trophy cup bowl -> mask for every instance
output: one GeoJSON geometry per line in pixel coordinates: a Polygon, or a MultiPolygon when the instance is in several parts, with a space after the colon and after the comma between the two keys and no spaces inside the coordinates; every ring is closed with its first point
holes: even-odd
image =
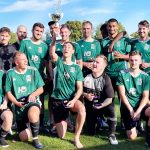
{"type": "Polygon", "coordinates": [[[63,16],[63,13],[53,13],[48,15],[50,16],[48,17],[51,17],[53,21],[56,21],[57,22],[61,20],[63,16]]]}

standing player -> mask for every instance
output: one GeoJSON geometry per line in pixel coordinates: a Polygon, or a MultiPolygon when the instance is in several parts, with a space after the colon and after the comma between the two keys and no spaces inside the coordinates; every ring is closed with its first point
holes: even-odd
{"type": "Polygon", "coordinates": [[[92,65],[93,65],[93,61],[96,57],[96,56],[100,54],[101,51],[100,44],[98,41],[92,38],[92,34],[93,26],[91,22],[89,21],[84,21],[82,25],[83,39],[79,40],[81,41],[76,42],[80,45],[82,54],[83,68],[83,72],[84,78],[87,74],[91,73],[92,65]]]}
{"type": "MultiPolygon", "coordinates": [[[[32,35],[31,39],[25,39],[21,42],[20,49],[21,52],[25,53],[25,54],[27,57],[29,66],[33,66],[37,68],[41,75],[44,81],[45,79],[45,75],[44,70],[47,65],[48,67],[48,59],[49,55],[48,48],[47,44],[42,41],[42,37],[44,30],[44,25],[40,23],[35,23],[33,26],[32,31],[32,35]]],[[[44,129],[44,122],[43,124],[44,118],[44,95],[43,93],[40,97],[40,99],[42,103],[42,105],[40,117],[40,125],[41,129],[44,129]]]]}
{"type": "MultiPolygon", "coordinates": [[[[61,24],[60,33],[61,37],[62,37],[61,41],[56,44],[56,52],[60,58],[61,57],[63,56],[63,45],[65,42],[69,42],[71,40],[69,39],[71,34],[71,30],[69,26],[65,24],[63,24],[62,26],[61,24]]],[[[75,51],[72,57],[72,61],[80,65],[80,66],[82,70],[82,64],[83,66],[82,61],[82,55],[81,50],[79,44],[74,42],[75,51]]]]}
{"type": "Polygon", "coordinates": [[[13,58],[14,54],[16,51],[16,49],[12,46],[14,45],[9,44],[9,42],[11,38],[11,33],[10,29],[6,27],[2,27],[1,29],[0,27],[0,69],[1,69],[5,72],[11,68],[13,67],[13,58]]]}
{"type": "Polygon", "coordinates": [[[147,134],[146,141],[147,142],[149,147],[150,147],[150,106],[148,105],[147,104],[149,97],[149,82],[150,78],[149,78],[148,74],[147,74],[141,70],[140,69],[140,65],[142,61],[141,57],[141,53],[140,53],[137,51],[131,51],[129,55],[129,59],[130,69],[124,70],[122,70],[118,77],[117,82],[118,87],[121,101],[122,103],[121,108],[121,112],[123,120],[125,127],[126,133],[128,138],[133,140],[134,139],[137,137],[137,132],[136,128],[139,120],[140,120],[140,118],[146,119],[147,130],[146,133],[147,134]]]}
{"type": "Polygon", "coordinates": [[[21,41],[26,38],[27,38],[27,28],[23,25],[19,25],[17,29],[17,33],[16,31],[17,36],[17,40],[14,44],[13,42],[13,46],[14,46],[16,50],[19,50],[21,41]]]}
{"type": "Polygon", "coordinates": [[[68,42],[64,43],[63,48],[63,61],[56,53],[56,34],[53,35],[53,40],[50,49],[50,56],[52,61],[55,62],[57,68],[56,71],[54,78],[54,87],[52,95],[51,95],[53,99],[53,109],[54,119],[58,136],[63,139],[65,136],[67,128],[67,124],[66,120],[69,114],[69,111],[77,113],[76,122],[75,133],[75,137],[74,141],[77,148],[82,148],[83,146],[80,141],[80,136],[85,119],[85,108],[84,106],[79,99],[83,91],[83,84],[82,86],[83,77],[81,69],[78,65],[72,62],[72,56],[74,53],[74,44],[70,42],[68,42]]]}
{"type": "Polygon", "coordinates": [[[43,93],[43,87],[44,83],[37,69],[34,67],[27,66],[28,62],[25,54],[21,52],[16,52],[14,59],[16,66],[15,68],[9,70],[6,75],[6,84],[5,82],[6,89],[6,93],[8,97],[9,100],[15,104],[15,110],[17,126],[20,140],[25,141],[26,141],[30,138],[31,134],[30,135],[29,124],[31,129],[33,140],[33,144],[35,148],[43,148],[43,145],[39,142],[38,138],[39,128],[40,123],[39,120],[40,111],[41,103],[39,99],[39,95],[43,93]]]}
{"type": "Polygon", "coordinates": [[[138,29],[139,39],[133,40],[131,46],[131,50],[139,50],[137,51],[141,52],[142,56],[142,62],[141,67],[144,71],[150,75],[150,39],[148,35],[149,31],[150,31],[149,26],[149,22],[146,20],[142,20],[144,21],[140,21],[138,25],[138,29]]]}

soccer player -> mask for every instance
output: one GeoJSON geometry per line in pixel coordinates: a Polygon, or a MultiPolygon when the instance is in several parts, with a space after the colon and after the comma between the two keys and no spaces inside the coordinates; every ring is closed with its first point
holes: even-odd
{"type": "Polygon", "coordinates": [[[21,41],[26,38],[27,38],[27,28],[23,25],[19,25],[17,29],[17,33],[16,31],[17,36],[17,40],[14,44],[13,42],[13,46],[14,46],[16,50],[19,50],[21,41]]]}
{"type": "Polygon", "coordinates": [[[137,132],[136,128],[139,120],[141,119],[139,118],[146,119],[147,123],[146,121],[147,128],[146,133],[147,134],[146,141],[147,142],[149,147],[150,147],[150,106],[148,105],[147,104],[149,97],[149,81],[150,79],[148,75],[140,69],[140,64],[142,63],[141,54],[140,52],[136,51],[132,51],[129,55],[129,60],[130,68],[126,70],[123,70],[121,71],[117,80],[117,84],[119,91],[121,102],[122,102],[121,107],[121,112],[123,120],[125,127],[126,133],[128,138],[133,140],[134,139],[136,138],[138,133],[137,132]]]}
{"type": "Polygon", "coordinates": [[[54,87],[52,95],[51,95],[53,99],[52,104],[53,111],[55,124],[56,126],[56,130],[59,137],[63,139],[65,136],[67,128],[67,124],[66,119],[68,118],[69,112],[69,111],[73,112],[77,114],[76,120],[75,133],[75,137],[74,141],[77,148],[82,148],[83,146],[80,141],[80,136],[85,119],[85,115],[86,115],[84,106],[79,99],[83,91],[83,83],[82,85],[83,77],[82,72],[80,66],[72,62],[72,54],[73,56],[75,50],[74,48],[74,44],[70,42],[68,42],[64,43],[63,48],[63,60],[57,55],[56,50],[56,33],[54,33],[52,43],[50,49],[50,54],[51,60],[55,63],[57,68],[56,71],[54,78],[54,87]]]}
{"type": "Polygon", "coordinates": [[[12,46],[14,45],[9,44],[9,42],[11,38],[11,33],[10,29],[6,27],[2,27],[1,29],[0,27],[0,69],[1,69],[5,72],[11,68],[13,67],[13,58],[14,54],[16,51],[16,49],[12,46]]]}
{"type": "Polygon", "coordinates": [[[41,104],[39,97],[43,92],[43,87],[44,83],[37,69],[34,67],[27,66],[28,63],[26,55],[23,53],[18,51],[15,55],[14,59],[16,66],[15,68],[9,70],[6,75],[6,81],[5,85],[6,91],[7,96],[10,101],[15,104],[15,110],[17,126],[19,134],[19,137],[21,141],[26,141],[30,138],[31,132],[30,134],[29,125],[31,130],[33,139],[33,144],[35,148],[43,148],[43,146],[39,141],[38,139],[39,127],[40,124],[39,119],[41,104]]]}
{"type": "Polygon", "coordinates": [[[1,125],[0,132],[0,145],[4,148],[8,147],[9,146],[6,140],[5,139],[7,135],[11,128],[12,124],[13,117],[12,113],[8,107],[7,106],[7,101],[8,103],[7,97],[4,97],[4,89],[3,91],[4,85],[5,84],[4,81],[5,81],[4,76],[4,71],[2,70],[0,70],[0,121],[1,119],[0,124],[1,125]]]}
{"type": "MultiPolygon", "coordinates": [[[[44,30],[44,25],[40,23],[35,23],[32,28],[32,36],[29,40],[29,38],[22,40],[20,47],[20,51],[24,53],[27,57],[29,66],[33,66],[37,68],[41,75],[44,81],[45,81],[45,76],[46,76],[44,72],[45,67],[49,68],[48,67],[48,61],[49,53],[47,44],[42,41],[42,37],[44,30]]],[[[44,129],[44,94],[40,95],[40,97],[42,104],[42,105],[40,117],[40,125],[42,132],[44,129]]]]}
{"type": "Polygon", "coordinates": [[[131,48],[130,44],[127,41],[125,37],[123,37],[118,41],[116,42],[114,46],[114,50],[110,52],[109,53],[108,48],[113,39],[118,35],[118,31],[119,25],[117,20],[113,18],[111,19],[109,19],[107,23],[108,37],[107,37],[101,41],[102,49],[102,54],[103,54],[107,57],[108,61],[108,65],[106,69],[106,73],[110,76],[114,90],[116,91],[117,87],[116,86],[116,79],[118,75],[119,71],[127,68],[127,64],[126,60],[128,60],[128,53],[130,52],[131,48]]]}
{"type": "Polygon", "coordinates": [[[109,139],[111,144],[114,145],[118,144],[118,142],[115,135],[116,125],[116,123],[117,119],[115,114],[114,105],[112,102],[112,100],[114,96],[114,91],[112,86],[111,81],[109,77],[104,71],[107,65],[107,58],[103,55],[98,55],[93,63],[93,65],[92,74],[87,75],[84,80],[84,93],[83,93],[85,104],[87,114],[86,118],[87,124],[87,130],[90,135],[96,134],[95,133],[95,129],[97,121],[97,118],[103,116],[107,117],[109,128],[109,139]]]}
{"type": "MultiPolygon", "coordinates": [[[[63,24],[62,26],[61,24],[60,33],[61,37],[62,37],[61,41],[56,44],[56,52],[60,58],[61,57],[63,56],[63,45],[65,42],[69,42],[71,40],[69,39],[71,34],[71,30],[69,26],[65,24],[63,24]]],[[[73,42],[75,49],[75,51],[73,55],[72,56],[72,61],[78,64],[79,64],[79,65],[81,68],[81,70],[83,65],[82,62],[82,55],[80,47],[78,43],[73,42]]]]}
{"type": "Polygon", "coordinates": [[[150,75],[150,39],[148,35],[148,34],[150,30],[149,26],[149,22],[147,20],[143,20],[139,22],[138,27],[138,32],[139,38],[130,42],[133,44],[131,44],[131,48],[132,52],[134,50],[139,50],[137,51],[141,52],[142,56],[142,62],[141,67],[144,71],[150,75]]]}
{"type": "Polygon", "coordinates": [[[91,22],[89,21],[84,21],[82,25],[83,39],[79,40],[77,43],[80,45],[82,54],[83,67],[82,72],[83,70],[83,74],[84,78],[87,74],[91,73],[91,70],[93,65],[93,61],[96,57],[96,56],[100,54],[101,50],[99,41],[96,40],[92,38],[92,34],[93,26],[91,22]]]}

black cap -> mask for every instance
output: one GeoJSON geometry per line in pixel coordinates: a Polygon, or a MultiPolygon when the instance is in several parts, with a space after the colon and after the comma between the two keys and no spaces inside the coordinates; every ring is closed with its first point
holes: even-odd
{"type": "Polygon", "coordinates": [[[56,23],[56,21],[52,21],[48,22],[48,25],[50,26],[56,23]]]}

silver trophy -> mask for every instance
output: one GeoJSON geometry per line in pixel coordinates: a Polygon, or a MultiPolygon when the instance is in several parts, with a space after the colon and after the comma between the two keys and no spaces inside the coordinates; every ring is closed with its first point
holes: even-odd
{"type": "Polygon", "coordinates": [[[60,24],[58,23],[63,17],[63,13],[60,8],[61,4],[61,0],[58,0],[57,4],[56,5],[56,9],[55,13],[50,14],[52,13],[47,14],[49,15],[49,19],[50,18],[57,23],[55,24],[58,25],[60,24]]]}

